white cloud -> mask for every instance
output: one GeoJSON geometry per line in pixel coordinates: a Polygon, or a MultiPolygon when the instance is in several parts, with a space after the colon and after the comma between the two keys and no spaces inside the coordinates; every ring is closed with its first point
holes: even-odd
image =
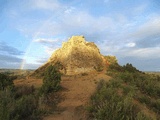
{"type": "MultiPolygon", "coordinates": [[[[111,18],[107,17],[101,17],[97,18],[93,17],[89,14],[85,12],[76,12],[76,14],[72,14],[68,13],[66,16],[65,14],[58,17],[59,20],[57,21],[54,20],[54,18],[44,24],[46,25],[42,27],[39,33],[39,34],[44,35],[58,36],[59,35],[67,35],[67,37],[72,34],[83,34],[81,33],[91,34],[89,35],[96,33],[96,32],[100,32],[109,31],[110,28],[111,30],[114,25],[111,18]],[[48,27],[49,26],[51,27],[48,27]]],[[[35,29],[35,33],[37,31],[39,31],[35,29]]]]}
{"type": "Polygon", "coordinates": [[[155,58],[159,58],[160,57],[159,52],[160,54],[160,47],[155,47],[151,48],[142,48],[135,50],[132,52],[131,53],[132,56],[136,56],[142,58],[150,58],[148,59],[155,58]]]}
{"type": "Polygon", "coordinates": [[[46,39],[42,38],[38,38],[32,41],[34,41],[35,42],[47,44],[51,44],[55,42],[58,42],[58,39],[46,39]]]}
{"type": "Polygon", "coordinates": [[[110,28],[112,24],[112,20],[110,18],[106,17],[100,17],[96,18],[98,17],[95,18],[93,17],[89,14],[85,12],[78,12],[78,13],[73,15],[67,16],[65,16],[65,18],[63,22],[64,24],[67,28],[68,29],[75,29],[90,33],[103,31],[107,29],[108,28],[110,28]]]}
{"type": "Polygon", "coordinates": [[[133,42],[129,42],[131,43],[126,44],[126,47],[135,47],[136,45],[137,44],[133,42]]]}
{"type": "Polygon", "coordinates": [[[150,35],[153,34],[159,34],[160,32],[160,16],[159,16],[155,18],[151,18],[150,21],[149,21],[143,25],[139,28],[139,33],[141,34],[146,33],[150,35]]]}
{"type": "Polygon", "coordinates": [[[148,20],[148,21],[143,24],[139,26],[137,30],[131,34],[130,33],[130,37],[133,37],[135,40],[135,38],[139,40],[140,39],[142,39],[149,36],[153,36],[159,34],[160,34],[160,16],[155,16],[157,17],[153,17],[148,20]]]}
{"type": "Polygon", "coordinates": [[[67,14],[71,14],[75,9],[74,7],[70,7],[68,8],[63,12],[67,14]]]}
{"type": "Polygon", "coordinates": [[[132,57],[144,59],[155,59],[160,58],[160,53],[159,55],[160,51],[160,47],[154,47],[150,48],[144,48],[130,49],[122,49],[114,53],[117,54],[119,56],[120,55],[122,57],[132,57]]]}

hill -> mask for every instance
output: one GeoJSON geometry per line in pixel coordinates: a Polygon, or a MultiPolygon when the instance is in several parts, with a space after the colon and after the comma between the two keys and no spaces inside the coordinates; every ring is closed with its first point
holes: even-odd
{"type": "Polygon", "coordinates": [[[85,36],[72,36],[68,41],[63,43],[62,48],[59,49],[55,51],[47,62],[41,67],[36,70],[34,74],[37,75],[42,74],[42,71],[48,67],[46,66],[53,65],[57,64],[59,66],[61,73],[62,73],[66,75],[73,75],[78,74],[91,72],[99,70],[103,70],[105,65],[106,61],[103,55],[101,55],[99,50],[97,46],[92,42],[87,42],[84,37],[85,36]]]}

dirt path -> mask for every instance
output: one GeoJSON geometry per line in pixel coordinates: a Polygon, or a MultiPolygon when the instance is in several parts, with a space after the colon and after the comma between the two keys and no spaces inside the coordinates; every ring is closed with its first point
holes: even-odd
{"type": "Polygon", "coordinates": [[[37,88],[41,87],[41,86],[43,83],[42,79],[30,78],[25,77],[27,78],[18,79],[13,81],[16,86],[25,85],[30,86],[34,85],[33,86],[37,88]]]}
{"type": "MultiPolygon", "coordinates": [[[[61,86],[63,87],[63,90],[60,91],[60,95],[64,98],[63,99],[58,105],[56,113],[50,115],[43,118],[43,120],[86,120],[86,106],[89,101],[91,95],[92,95],[96,88],[96,85],[100,79],[103,79],[108,81],[110,78],[110,77],[104,74],[104,72],[100,73],[91,73],[88,75],[84,75],[66,76],[62,76],[61,86]]],[[[14,84],[18,86],[19,85],[25,85],[34,86],[37,88],[41,86],[42,84],[42,79],[27,78],[27,77],[24,79],[18,79],[14,81],[14,84]]]]}
{"type": "Polygon", "coordinates": [[[83,76],[79,75],[75,76],[64,76],[63,75],[61,84],[64,89],[61,93],[61,94],[64,98],[64,100],[60,103],[58,105],[59,112],[57,114],[51,115],[48,116],[43,119],[46,120],[85,120],[86,118],[85,114],[86,116],[85,106],[89,101],[91,94],[95,91],[96,83],[101,79],[109,80],[111,78],[101,73],[98,74],[94,74],[83,76]]]}

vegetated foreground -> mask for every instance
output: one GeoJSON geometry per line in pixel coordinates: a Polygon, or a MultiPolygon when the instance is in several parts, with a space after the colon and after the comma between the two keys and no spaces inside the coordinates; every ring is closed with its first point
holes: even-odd
{"type": "Polygon", "coordinates": [[[100,120],[115,120],[119,119],[124,120],[159,120],[160,116],[160,76],[150,74],[146,74],[138,70],[130,64],[127,64],[121,67],[116,61],[109,64],[107,71],[95,72],[89,74],[85,73],[78,75],[74,75],[70,76],[64,75],[61,78],[58,71],[52,66],[47,69],[44,75],[43,82],[42,79],[37,79],[28,77],[24,78],[18,77],[14,82],[15,86],[14,87],[12,79],[15,79],[15,76],[10,77],[6,75],[0,74],[0,119],[11,120],[11,119],[20,120],[23,118],[25,120],[37,120],[41,119],[48,120],[91,120],[95,119],[100,120]],[[62,87],[60,89],[59,83],[62,87]]]}
{"type": "MultiPolygon", "coordinates": [[[[98,82],[102,79],[106,80],[107,82],[110,78],[110,77],[101,72],[97,73],[93,73],[87,74],[85,73],[81,75],[67,76],[62,76],[61,85],[62,89],[61,90],[57,92],[61,97],[61,100],[56,109],[53,113],[43,118],[45,120],[78,120],[83,119],[83,120],[87,119],[87,115],[86,117],[87,112],[86,107],[89,103],[90,99],[90,97],[94,92],[96,88],[98,82]]],[[[41,79],[29,78],[25,80],[16,80],[13,82],[17,85],[21,85],[25,84],[30,86],[34,85],[35,87],[39,87],[42,85],[42,81],[41,79]]]]}
{"type": "Polygon", "coordinates": [[[98,85],[96,91],[92,96],[89,110],[91,114],[90,113],[91,118],[99,120],[119,120],[117,119],[126,120],[159,120],[160,118],[160,76],[148,74],[146,74],[138,70],[130,64],[127,64],[123,66],[121,66],[117,64],[111,64],[107,70],[107,74],[113,77],[113,79],[106,83],[107,82],[101,81],[98,85]]]}

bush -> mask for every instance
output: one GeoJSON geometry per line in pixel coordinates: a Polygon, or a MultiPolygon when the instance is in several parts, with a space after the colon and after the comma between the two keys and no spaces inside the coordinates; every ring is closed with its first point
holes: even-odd
{"type": "Polygon", "coordinates": [[[10,120],[10,112],[11,114],[10,109],[14,109],[15,101],[13,93],[12,95],[13,91],[12,93],[10,89],[9,89],[5,91],[0,91],[0,120],[10,120]]]}
{"type": "Polygon", "coordinates": [[[98,83],[97,91],[92,95],[91,100],[91,104],[89,108],[89,110],[91,114],[92,118],[99,120],[119,120],[128,120],[126,119],[132,120],[136,120],[136,116],[139,118],[144,118],[151,119],[144,115],[140,115],[140,111],[141,112],[136,105],[134,105],[132,101],[133,101],[133,97],[132,90],[127,92],[129,93],[125,95],[122,95],[118,94],[118,91],[121,86],[119,84],[117,80],[110,80],[110,82],[108,83],[103,82],[105,81],[100,81],[99,85],[98,83]]]}
{"type": "Polygon", "coordinates": [[[0,92],[0,120],[23,120],[21,119],[26,120],[39,120],[40,118],[38,114],[38,98],[33,94],[27,95],[23,95],[17,98],[16,96],[15,98],[16,91],[15,91],[8,89],[7,90],[1,91],[0,92]]]}
{"type": "MultiPolygon", "coordinates": [[[[147,108],[153,111],[154,111],[155,114],[153,118],[156,116],[158,119],[159,115],[158,115],[160,112],[160,101],[159,103],[160,95],[160,89],[159,76],[157,76],[149,74],[145,74],[145,73],[138,70],[131,64],[127,63],[126,65],[122,66],[115,64],[110,65],[107,71],[107,74],[111,75],[112,77],[118,79],[116,80],[120,80],[119,83],[121,84],[120,87],[121,88],[123,92],[123,96],[128,96],[128,92],[132,93],[133,96],[132,97],[134,100],[135,98],[137,102],[141,103],[146,106],[147,106],[147,108]]],[[[135,119],[148,119],[148,116],[147,118],[145,117],[146,115],[140,111],[138,112],[141,112],[137,114],[137,118],[135,119]]],[[[119,94],[118,91],[117,94],[119,94]]],[[[118,85],[117,87],[119,87],[118,85]]],[[[141,109],[143,109],[142,107],[141,109]]]]}
{"type": "Polygon", "coordinates": [[[149,95],[149,96],[158,98],[160,95],[160,88],[159,77],[151,75],[146,74],[138,70],[134,67],[133,68],[132,64],[127,63],[126,65],[122,66],[114,64],[115,65],[110,65],[107,71],[107,74],[112,76],[113,77],[122,79],[125,83],[130,85],[137,86],[140,91],[145,94],[149,95]]]}
{"type": "Polygon", "coordinates": [[[60,88],[61,74],[57,69],[56,67],[51,65],[52,66],[49,66],[46,70],[44,75],[45,75],[43,80],[43,84],[41,89],[41,93],[43,94],[47,94],[51,92],[56,91],[60,88]]]}
{"type": "Polygon", "coordinates": [[[10,76],[4,74],[0,74],[0,120],[35,120],[39,120],[40,118],[38,114],[38,102],[39,98],[34,93],[35,90],[33,86],[30,87],[26,86],[21,86],[15,87],[13,83],[13,81],[14,77],[10,77],[10,76]]]}
{"type": "Polygon", "coordinates": [[[23,96],[19,99],[16,101],[16,104],[14,110],[10,113],[13,113],[10,115],[14,118],[13,119],[15,118],[19,120],[25,119],[28,120],[28,119],[33,120],[38,119],[35,114],[36,114],[36,113],[38,106],[38,102],[34,95],[30,95],[26,96],[23,96]]]}
{"type": "Polygon", "coordinates": [[[43,95],[39,96],[39,91],[36,91],[34,87],[35,86],[25,86],[27,85],[17,86],[15,87],[13,83],[12,78],[9,76],[4,74],[0,74],[1,81],[0,82],[0,120],[39,120],[42,118],[40,118],[42,114],[47,112],[48,109],[43,110],[45,109],[43,108],[48,108],[49,105],[50,109],[48,110],[54,110],[59,99],[57,96],[57,95],[50,93],[50,92],[59,90],[60,85],[61,75],[56,68],[57,67],[51,66],[46,70],[43,82],[44,83],[41,89],[43,95]],[[43,102],[43,100],[46,100],[46,103],[43,102]]]}
{"type": "Polygon", "coordinates": [[[160,114],[160,100],[159,99],[155,100],[155,99],[148,97],[150,96],[144,95],[139,95],[141,96],[136,96],[136,99],[140,101],[140,102],[144,104],[149,108],[156,112],[156,113],[160,114]]]}
{"type": "Polygon", "coordinates": [[[132,64],[127,63],[127,64],[123,66],[123,68],[124,70],[132,73],[137,72],[139,72],[139,70],[137,70],[134,66],[133,68],[132,64]]]}
{"type": "Polygon", "coordinates": [[[153,118],[148,117],[144,114],[141,112],[139,112],[136,117],[135,119],[138,120],[151,120],[153,118]]]}
{"type": "Polygon", "coordinates": [[[124,71],[122,66],[121,66],[117,63],[109,65],[108,71],[115,72],[123,72],[124,71]]]}
{"type": "Polygon", "coordinates": [[[21,97],[25,95],[29,95],[34,94],[35,90],[34,86],[30,86],[22,85],[23,86],[19,86],[15,87],[15,92],[16,90],[15,95],[15,97],[16,99],[21,97]]]}
{"type": "Polygon", "coordinates": [[[57,104],[60,100],[59,96],[55,93],[60,89],[61,73],[57,70],[61,69],[61,68],[60,64],[56,63],[57,64],[53,66],[51,65],[46,69],[44,73],[43,84],[41,88],[40,88],[38,92],[39,98],[39,106],[40,110],[41,110],[46,113],[50,112],[55,110],[57,104]]]}
{"type": "Polygon", "coordinates": [[[3,90],[7,88],[8,87],[13,87],[13,80],[12,82],[13,79],[7,75],[0,73],[0,90],[3,90]]]}

